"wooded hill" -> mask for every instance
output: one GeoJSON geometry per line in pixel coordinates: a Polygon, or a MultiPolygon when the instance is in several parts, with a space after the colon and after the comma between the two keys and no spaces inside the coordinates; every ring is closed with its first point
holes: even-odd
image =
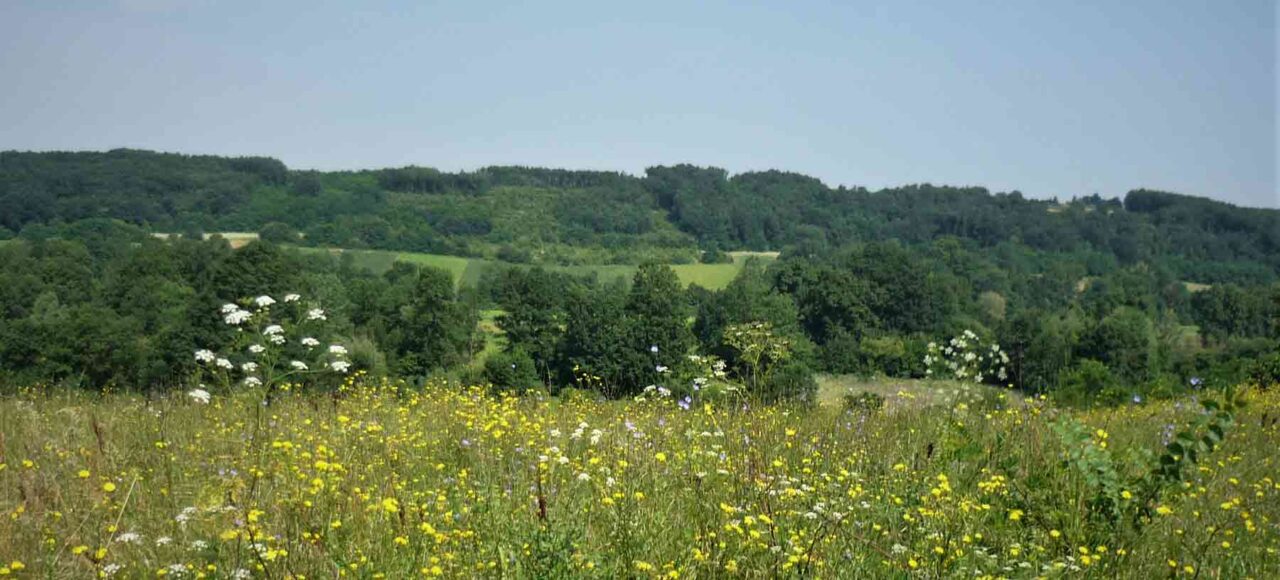
{"type": "Polygon", "coordinates": [[[1208,199],[1157,191],[1133,190],[1122,200],[1088,196],[1067,201],[1027,199],[1018,192],[992,193],[981,187],[955,187],[920,184],[872,191],[861,187],[830,187],[815,178],[779,170],[730,175],[725,169],[684,165],[650,167],[642,177],[613,172],[517,167],[487,167],[471,172],[448,173],[421,166],[348,172],[294,171],[272,158],[195,156],[128,150],[104,152],[0,152],[0,236],[49,237],[62,224],[89,218],[115,218],[155,232],[260,231],[272,239],[324,246],[430,252],[492,258],[521,263],[638,263],[649,259],[671,263],[721,259],[721,250],[792,250],[806,255],[858,242],[894,239],[910,245],[951,237],[980,248],[1012,244],[1047,253],[1085,253],[1122,264],[1159,263],[1181,279],[1204,283],[1267,284],[1280,272],[1280,211],[1239,207],[1208,199]]]}

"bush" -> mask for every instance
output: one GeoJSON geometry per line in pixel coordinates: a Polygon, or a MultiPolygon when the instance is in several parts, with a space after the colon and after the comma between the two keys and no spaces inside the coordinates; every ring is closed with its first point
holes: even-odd
{"type": "Polygon", "coordinates": [[[1082,359],[1071,368],[1064,370],[1059,381],[1060,387],[1055,394],[1055,399],[1061,402],[1069,404],[1077,404],[1094,402],[1105,392],[1111,392],[1115,390],[1116,382],[1109,368],[1104,364],[1094,359],[1082,359]]]}
{"type": "Polygon", "coordinates": [[[1264,388],[1280,385],[1280,353],[1275,354],[1256,360],[1250,369],[1249,374],[1249,379],[1264,388]]]}
{"type": "Polygon", "coordinates": [[[517,263],[524,264],[531,263],[533,257],[530,251],[524,248],[519,248],[506,244],[500,246],[497,252],[497,258],[501,261],[512,263],[517,263]]]}
{"type": "Polygon", "coordinates": [[[706,264],[714,264],[733,263],[733,257],[729,254],[717,248],[711,248],[702,252],[700,256],[700,262],[706,264]]]}
{"type": "Polygon", "coordinates": [[[541,382],[533,359],[522,350],[517,349],[512,351],[493,354],[484,363],[484,378],[497,389],[504,390],[524,391],[528,389],[541,386],[541,382]]]}
{"type": "Polygon", "coordinates": [[[809,367],[800,362],[790,361],[772,371],[767,381],[762,384],[755,394],[767,401],[789,400],[803,402],[813,402],[817,389],[817,384],[809,367]]]}
{"type": "Polygon", "coordinates": [[[854,335],[841,331],[834,334],[821,348],[820,355],[823,368],[828,372],[837,374],[854,373],[866,373],[861,356],[859,341],[854,335]]]}
{"type": "Polygon", "coordinates": [[[299,234],[297,230],[286,224],[279,222],[271,222],[264,225],[259,231],[259,236],[261,240],[273,243],[293,243],[297,241],[299,234]]]}
{"type": "Polygon", "coordinates": [[[885,404],[885,400],[883,396],[869,391],[863,391],[856,394],[852,392],[846,393],[843,397],[843,406],[846,411],[865,412],[872,412],[877,411],[883,408],[885,404]]]}

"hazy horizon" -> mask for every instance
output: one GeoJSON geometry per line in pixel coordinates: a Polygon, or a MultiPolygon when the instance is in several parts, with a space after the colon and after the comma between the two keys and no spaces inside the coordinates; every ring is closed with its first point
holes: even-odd
{"type": "Polygon", "coordinates": [[[417,164],[456,172],[495,164],[642,172],[645,166],[684,163],[719,166],[733,173],[775,169],[812,175],[828,184],[877,188],[924,182],[1021,192],[1030,197],[1122,196],[1133,188],[1161,189],[1256,207],[1280,207],[1276,181],[1277,14],[1274,1],[1137,3],[1120,6],[1078,7],[1016,3],[981,8],[938,3],[878,4],[853,7],[821,3],[683,6],[675,2],[609,7],[588,3],[530,7],[449,6],[386,2],[351,10],[336,4],[271,4],[132,0],[108,4],[11,2],[0,5],[0,71],[11,87],[0,96],[0,150],[105,150],[123,147],[195,154],[271,156],[296,169],[351,170],[417,164]]]}

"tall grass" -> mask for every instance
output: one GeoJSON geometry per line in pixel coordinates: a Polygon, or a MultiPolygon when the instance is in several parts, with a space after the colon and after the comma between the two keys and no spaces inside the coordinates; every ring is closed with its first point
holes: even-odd
{"type": "MultiPolygon", "coordinates": [[[[1162,439],[1202,413],[1191,400],[1082,412],[1059,411],[1042,401],[905,406],[880,412],[739,404],[683,409],[667,400],[608,402],[582,397],[494,396],[481,389],[433,385],[421,391],[354,377],[334,394],[285,392],[266,407],[259,392],[216,393],[208,406],[179,394],[160,398],[31,391],[0,400],[0,571],[25,577],[388,577],[789,577],[1280,577],[1280,467],[1278,461],[1280,393],[1253,391],[1224,440],[1189,472],[1185,485],[1170,486],[1148,501],[1150,516],[1110,519],[1099,515],[1096,484],[1072,459],[1084,451],[1110,460],[1122,482],[1138,479],[1164,447],[1162,439]],[[1063,437],[1063,425],[1076,425],[1085,439],[1063,437]]],[[[1143,501],[1125,488],[1122,502],[1143,501]]]]}

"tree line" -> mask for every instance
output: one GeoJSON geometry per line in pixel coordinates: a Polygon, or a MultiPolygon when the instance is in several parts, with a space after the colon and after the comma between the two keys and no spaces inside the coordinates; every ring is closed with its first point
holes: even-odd
{"type": "Polygon", "coordinates": [[[336,172],[292,171],[274,159],[178,155],[132,150],[104,152],[0,153],[0,237],[43,238],[62,225],[88,218],[113,218],[153,231],[193,234],[220,231],[262,232],[281,242],[326,246],[434,252],[530,263],[637,263],[647,260],[678,262],[718,257],[723,250],[798,250],[811,253],[885,239],[916,246],[949,237],[990,249],[1010,243],[1047,253],[1093,253],[1124,265],[1157,264],[1179,278],[1200,283],[1266,284],[1275,280],[1280,267],[1280,211],[1238,207],[1208,199],[1139,189],[1120,200],[1093,195],[1064,201],[1027,199],[1018,192],[992,193],[983,188],[918,184],[873,191],[858,187],[831,187],[812,177],[775,170],[731,174],[720,168],[683,165],[649,167],[641,177],[622,173],[506,166],[451,173],[425,167],[336,172]]]}
{"type": "Polygon", "coordinates": [[[657,386],[677,393],[735,385],[743,394],[765,398],[811,398],[815,371],[906,377],[925,377],[927,345],[969,331],[1002,346],[1009,357],[1006,385],[1074,400],[1123,400],[1176,393],[1202,382],[1237,383],[1275,364],[1280,337],[1280,284],[1188,286],[1169,268],[1146,263],[1128,264],[1102,252],[1048,253],[1010,242],[988,249],[971,240],[949,237],[924,244],[857,242],[822,250],[795,248],[770,265],[751,261],[726,289],[683,288],[669,267],[653,262],[641,266],[632,280],[612,284],[535,267],[494,268],[473,287],[458,287],[448,272],[399,262],[381,274],[357,267],[353,260],[258,242],[234,250],[223,238],[158,240],[140,228],[115,220],[88,219],[63,226],[50,238],[0,244],[0,381],[8,390],[39,382],[87,388],[164,388],[182,383],[194,367],[191,352],[227,341],[218,306],[247,297],[299,292],[323,305],[357,369],[418,379],[440,375],[507,388],[592,389],[608,396],[631,396],[657,386]],[[493,353],[477,323],[485,311],[496,311],[502,347],[493,353]]]}

